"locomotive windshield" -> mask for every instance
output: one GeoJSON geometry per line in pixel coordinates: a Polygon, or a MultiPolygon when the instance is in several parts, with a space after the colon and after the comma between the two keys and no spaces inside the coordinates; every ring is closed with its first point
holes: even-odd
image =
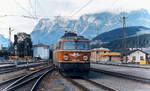
{"type": "Polygon", "coordinates": [[[88,50],[89,48],[89,42],[81,41],[66,41],[65,43],[64,41],[63,49],[66,50],[88,50]]]}
{"type": "Polygon", "coordinates": [[[64,41],[63,49],[66,50],[72,50],[76,49],[75,46],[75,42],[69,41],[65,42],[64,41]]]}

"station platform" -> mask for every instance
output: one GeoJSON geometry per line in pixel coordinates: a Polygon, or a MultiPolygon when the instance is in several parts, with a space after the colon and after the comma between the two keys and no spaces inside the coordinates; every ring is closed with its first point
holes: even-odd
{"type": "Polygon", "coordinates": [[[108,65],[112,65],[116,66],[114,65],[118,66],[122,66],[131,67],[139,68],[142,67],[140,68],[150,69],[150,64],[143,65],[137,64],[123,64],[120,62],[114,62],[108,61],[104,62],[100,61],[102,62],[91,62],[94,64],[99,64],[108,65]]]}
{"type": "Polygon", "coordinates": [[[95,64],[91,64],[91,68],[94,68],[108,71],[115,72],[123,74],[131,75],[144,78],[150,79],[150,69],[136,68],[127,67],[115,66],[109,65],[95,64]]]}

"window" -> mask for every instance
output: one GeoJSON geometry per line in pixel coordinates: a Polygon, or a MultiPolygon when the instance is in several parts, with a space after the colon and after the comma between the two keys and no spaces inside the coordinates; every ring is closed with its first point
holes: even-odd
{"type": "Polygon", "coordinates": [[[135,62],[136,58],[135,55],[134,57],[133,55],[132,60],[134,60],[135,62]]]}
{"type": "Polygon", "coordinates": [[[88,42],[81,41],[77,41],[79,42],[76,42],[76,49],[79,50],[88,50],[89,48],[88,42]]]}
{"type": "Polygon", "coordinates": [[[144,60],[144,57],[142,56],[140,56],[140,60],[144,60]]]}
{"type": "Polygon", "coordinates": [[[88,50],[89,48],[89,43],[88,42],[78,41],[66,41],[65,43],[64,41],[63,49],[66,50],[76,50],[74,49],[81,50],[88,50]]]}
{"type": "Polygon", "coordinates": [[[64,41],[63,49],[66,50],[74,50],[75,48],[75,42],[69,41],[65,42],[64,41]]]}

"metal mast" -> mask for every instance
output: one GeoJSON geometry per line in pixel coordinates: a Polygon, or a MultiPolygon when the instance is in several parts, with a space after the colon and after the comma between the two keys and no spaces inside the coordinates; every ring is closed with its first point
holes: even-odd
{"type": "Polygon", "coordinates": [[[126,34],[125,26],[126,28],[126,18],[128,18],[124,16],[122,17],[123,23],[123,28],[122,26],[123,34],[123,39],[122,43],[123,41],[122,45],[123,49],[122,48],[122,53],[124,53],[125,57],[125,61],[127,64],[127,51],[126,53],[127,49],[127,45],[126,34]]]}

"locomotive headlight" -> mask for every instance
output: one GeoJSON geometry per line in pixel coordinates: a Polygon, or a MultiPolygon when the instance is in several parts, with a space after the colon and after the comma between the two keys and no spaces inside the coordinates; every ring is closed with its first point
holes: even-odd
{"type": "Polygon", "coordinates": [[[64,60],[68,60],[70,58],[68,56],[64,56],[64,60]]]}
{"type": "Polygon", "coordinates": [[[87,61],[88,60],[88,56],[83,56],[83,60],[87,61]]]}

